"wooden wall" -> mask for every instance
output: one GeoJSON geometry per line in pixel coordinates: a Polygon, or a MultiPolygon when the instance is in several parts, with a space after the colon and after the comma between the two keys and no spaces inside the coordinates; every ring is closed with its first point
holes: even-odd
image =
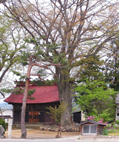
{"type": "Polygon", "coordinates": [[[105,126],[101,125],[98,125],[97,130],[97,135],[103,134],[102,133],[105,126]]]}
{"type": "MultiPolygon", "coordinates": [[[[25,121],[29,123],[34,123],[45,122],[43,123],[48,122],[55,123],[54,119],[51,119],[49,114],[45,112],[49,111],[45,108],[50,106],[54,107],[59,105],[59,102],[54,102],[54,103],[38,104],[27,104],[26,109],[26,116],[25,121]]],[[[20,104],[13,104],[13,123],[20,123],[21,119],[21,109],[22,105],[20,104]]]]}

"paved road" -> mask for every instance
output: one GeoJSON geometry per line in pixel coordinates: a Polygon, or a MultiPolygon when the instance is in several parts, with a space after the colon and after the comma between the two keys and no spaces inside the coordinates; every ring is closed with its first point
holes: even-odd
{"type": "Polygon", "coordinates": [[[84,140],[79,139],[79,136],[76,136],[72,137],[65,138],[53,139],[0,139],[0,142],[119,142],[119,139],[108,138],[104,139],[94,139],[96,140],[92,139],[88,140],[89,139],[82,139],[84,140]]]}

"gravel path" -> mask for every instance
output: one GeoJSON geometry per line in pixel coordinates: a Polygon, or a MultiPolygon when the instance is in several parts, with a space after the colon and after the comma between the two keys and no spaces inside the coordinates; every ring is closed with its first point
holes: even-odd
{"type": "Polygon", "coordinates": [[[97,139],[82,139],[84,140],[79,139],[79,136],[74,136],[72,137],[61,138],[55,139],[1,139],[0,142],[119,142],[119,139],[110,138],[100,139],[101,138],[97,139]]]}
{"type": "Polygon", "coordinates": [[[119,136],[100,136],[92,138],[93,137],[88,137],[85,139],[82,137],[80,137],[79,132],[62,132],[62,138],[55,138],[55,137],[57,133],[57,132],[46,131],[42,131],[38,129],[27,129],[27,139],[20,139],[21,134],[21,130],[19,129],[17,130],[13,130],[12,133],[12,139],[8,139],[7,136],[7,130],[5,134],[6,138],[7,139],[0,139],[0,142],[119,142],[119,136]]]}
{"type": "MultiPolygon", "coordinates": [[[[57,134],[57,132],[47,131],[42,131],[38,129],[27,129],[27,138],[30,139],[54,139],[57,134]]],[[[77,132],[63,132],[61,133],[62,137],[62,138],[74,136],[77,136],[81,133],[77,132]]],[[[18,130],[13,130],[12,133],[12,138],[15,139],[19,139],[21,136],[21,129],[16,129],[18,130]]],[[[8,138],[8,133],[6,130],[5,135],[5,137],[8,138]]]]}

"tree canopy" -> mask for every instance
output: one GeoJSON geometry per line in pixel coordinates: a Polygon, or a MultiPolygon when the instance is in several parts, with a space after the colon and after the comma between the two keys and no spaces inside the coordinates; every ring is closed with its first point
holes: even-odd
{"type": "MultiPolygon", "coordinates": [[[[20,57],[20,50],[23,48],[22,45],[25,44],[25,41],[23,41],[22,32],[23,34],[21,27],[15,24],[17,23],[12,19],[6,16],[7,15],[0,14],[0,85],[2,81],[7,72],[17,63],[19,63],[20,57]]],[[[5,95],[1,92],[3,91],[0,91],[2,95],[5,95]]],[[[2,86],[1,84],[0,86],[2,86]]]]}
{"type": "Polygon", "coordinates": [[[105,123],[107,121],[115,120],[115,116],[116,106],[115,102],[116,96],[118,92],[116,91],[113,90],[115,89],[108,88],[106,83],[102,81],[94,80],[95,81],[90,81],[86,80],[85,84],[79,84],[75,89],[76,92],[77,90],[76,98],[76,102],[84,113],[88,116],[95,116],[96,119],[99,120],[103,119],[105,123]]]}

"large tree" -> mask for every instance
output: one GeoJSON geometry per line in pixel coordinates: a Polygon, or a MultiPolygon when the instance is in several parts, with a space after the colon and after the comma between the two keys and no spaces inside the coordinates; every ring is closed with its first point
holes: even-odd
{"type": "MultiPolygon", "coordinates": [[[[68,105],[63,117],[62,122],[63,126],[71,123],[72,101],[72,86],[75,80],[75,76],[74,71],[76,72],[76,67],[79,66],[78,62],[82,57],[86,58],[96,55],[100,53],[100,51],[105,52],[106,47],[107,47],[106,43],[114,38],[114,35],[117,34],[118,30],[117,26],[119,21],[118,15],[118,11],[116,11],[118,4],[117,2],[113,2],[101,0],[95,0],[97,1],[91,0],[49,0],[42,2],[38,0],[31,1],[29,0],[20,0],[16,1],[12,0],[9,0],[9,3],[4,3],[4,5],[9,11],[8,17],[11,17],[21,25],[22,25],[24,29],[28,32],[31,37],[38,40],[38,38],[42,37],[42,42],[48,45],[50,44],[57,43],[59,46],[59,48],[53,48],[53,54],[57,55],[57,57],[61,55],[67,59],[67,65],[59,68],[54,66],[56,75],[53,77],[57,77],[59,80],[57,83],[59,94],[60,102],[65,101],[69,104],[68,105]]],[[[42,56],[50,57],[48,62],[53,62],[52,54],[50,54],[49,48],[44,47],[42,50],[48,53],[42,56]]],[[[56,58],[55,61],[61,63],[60,60],[63,58],[56,58]]]]}

